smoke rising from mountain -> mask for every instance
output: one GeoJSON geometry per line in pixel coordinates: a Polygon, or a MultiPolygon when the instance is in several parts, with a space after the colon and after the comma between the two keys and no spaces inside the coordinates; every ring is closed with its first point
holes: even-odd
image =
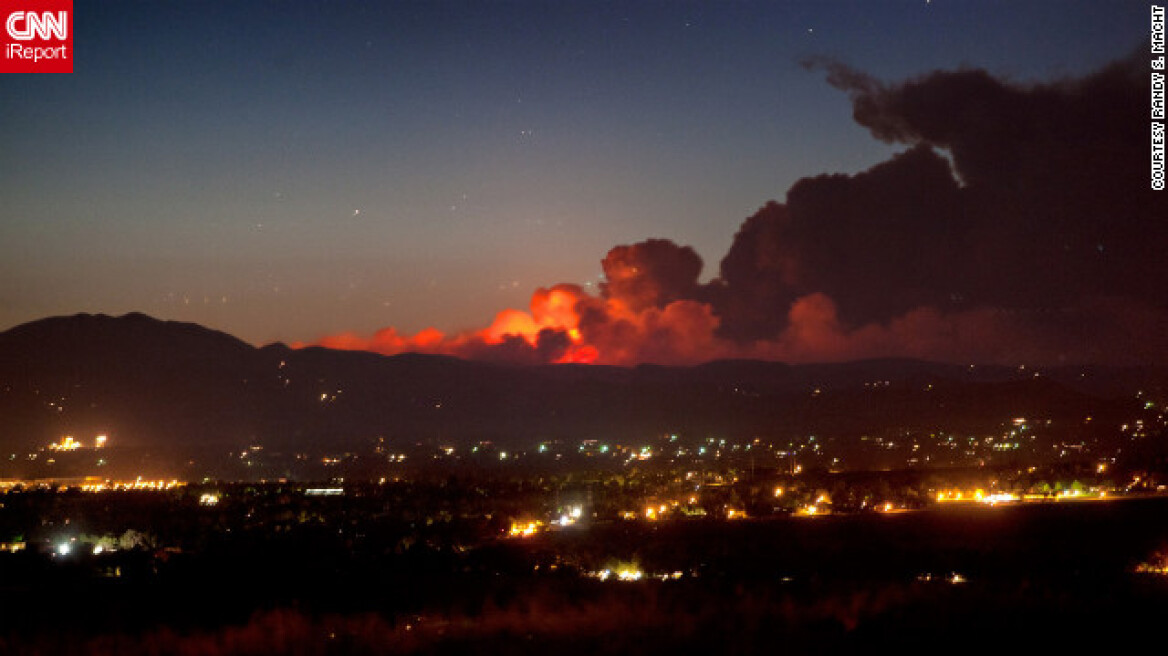
{"type": "Polygon", "coordinates": [[[615,247],[601,260],[605,278],[597,296],[569,283],[535,291],[528,311],[503,310],[489,327],[448,336],[431,329],[406,337],[389,328],[366,338],[346,333],[321,339],[320,345],[392,353],[420,351],[516,362],[693,363],[732,356],[801,362],[903,356],[949,361],[1025,363],[1162,361],[1168,351],[1168,223],[1162,219],[1164,202],[1147,188],[1145,62],[1135,54],[1083,78],[1026,84],[999,79],[982,70],[938,71],[892,85],[835,61],[820,59],[805,63],[850,97],[856,121],[880,140],[908,146],[902,153],[855,175],[832,174],[803,178],[790,188],[783,203],[769,201],[741,225],[713,280],[701,284],[702,260],[693,249],[661,238],[615,247]]]}

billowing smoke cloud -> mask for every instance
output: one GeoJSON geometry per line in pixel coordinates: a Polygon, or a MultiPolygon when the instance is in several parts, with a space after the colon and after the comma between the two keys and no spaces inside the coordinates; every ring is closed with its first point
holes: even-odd
{"type": "MultiPolygon", "coordinates": [[[[948,220],[956,237],[953,265],[962,271],[962,293],[969,302],[1018,307],[1059,307],[1088,295],[1128,294],[1164,306],[1168,293],[1162,281],[1168,278],[1168,260],[1161,252],[1168,239],[1168,225],[1162,218],[1165,202],[1149,190],[1146,123],[1148,83],[1144,58],[1135,54],[1083,79],[1027,86],[1004,83],[979,70],[937,72],[897,85],[886,85],[836,63],[817,64],[828,70],[828,81],[851,95],[856,121],[882,140],[949,152],[957,176],[964,183],[948,220]]],[[[788,203],[795,204],[794,188],[788,203]]]]}
{"type": "Polygon", "coordinates": [[[650,308],[663,308],[673,301],[693,298],[697,295],[699,287],[698,281],[703,264],[699,255],[691,247],[681,247],[668,240],[653,239],[629,246],[620,246],[612,248],[601,263],[606,281],[601,283],[602,297],[621,303],[629,311],[637,312],[650,308]]]}
{"type": "Polygon", "coordinates": [[[727,336],[734,339],[761,339],[774,335],[784,324],[786,310],[797,297],[817,292],[827,294],[839,304],[843,318],[850,323],[889,319],[919,305],[946,304],[961,298],[965,272],[953,269],[954,253],[960,249],[966,219],[961,209],[960,194],[946,161],[927,147],[919,146],[855,176],[836,175],[802,179],[790,189],[786,205],[769,204],[745,222],[721,265],[718,294],[727,336]]]}
{"type": "Polygon", "coordinates": [[[850,95],[856,121],[884,142],[904,144],[907,150],[857,175],[823,175],[801,179],[788,191],[785,203],[769,202],[742,224],[713,281],[700,283],[703,261],[693,249],[660,238],[613,248],[602,261],[605,278],[597,297],[572,284],[536,290],[529,311],[503,310],[487,328],[447,336],[432,329],[406,337],[389,328],[366,338],[348,334],[324,338],[320,345],[392,353],[419,351],[512,362],[693,363],[732,356],[813,362],[899,355],[945,361],[1025,363],[1163,361],[1168,351],[1168,222],[1162,218],[1164,203],[1148,189],[1145,61],[1135,55],[1081,79],[1026,85],[1000,80],[979,69],[936,73],[890,85],[832,60],[809,61],[808,68],[825,71],[829,83],[850,95]]]}

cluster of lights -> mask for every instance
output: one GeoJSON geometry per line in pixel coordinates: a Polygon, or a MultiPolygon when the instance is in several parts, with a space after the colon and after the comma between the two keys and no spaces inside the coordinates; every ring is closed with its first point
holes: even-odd
{"type": "Polygon", "coordinates": [[[645,519],[651,521],[655,521],[664,517],[669,510],[669,504],[661,504],[656,506],[651,505],[646,507],[644,514],[645,519]]]}
{"type": "Polygon", "coordinates": [[[1168,576],[1168,556],[1161,552],[1155,552],[1149,562],[1139,563],[1135,568],[1135,573],[1146,574],[1151,574],[1163,576],[1168,576]]]}
{"type": "Polygon", "coordinates": [[[123,481],[107,480],[102,482],[86,483],[81,486],[82,491],[92,493],[110,491],[155,491],[170,490],[187,484],[176,479],[164,480],[144,480],[141,476],[132,481],[123,481]]]}
{"type": "Polygon", "coordinates": [[[606,569],[596,573],[595,576],[602,581],[606,581],[615,576],[616,580],[629,582],[641,580],[645,576],[641,570],[632,568],[623,568],[613,572],[612,570],[606,569]]]}
{"type": "Polygon", "coordinates": [[[582,516],[582,507],[578,506],[571,506],[566,513],[561,514],[559,518],[551,523],[563,527],[570,526],[578,522],[582,516]]]}
{"type": "MultiPolygon", "coordinates": [[[[76,550],[77,546],[83,546],[84,543],[78,543],[76,538],[69,538],[68,540],[58,543],[53,550],[53,556],[66,557],[72,555],[76,550]]],[[[110,547],[106,547],[100,544],[95,544],[91,546],[90,551],[93,555],[99,555],[103,553],[117,551],[117,549],[110,547]]]]}
{"type": "Polygon", "coordinates": [[[655,579],[663,581],[679,579],[685,574],[681,571],[657,574],[647,574],[634,564],[623,564],[601,570],[586,572],[585,575],[602,581],[635,582],[647,579],[655,579]]]}
{"type": "Polygon", "coordinates": [[[512,538],[525,538],[533,536],[539,531],[542,526],[542,522],[536,521],[512,521],[508,534],[512,538]]]}
{"type": "Polygon", "coordinates": [[[943,581],[953,585],[965,584],[968,580],[965,576],[957,572],[951,572],[947,575],[943,577],[934,576],[932,573],[927,572],[917,576],[917,580],[925,583],[929,583],[935,580],[943,581]]]}
{"type": "Polygon", "coordinates": [[[832,502],[830,496],[825,492],[821,492],[817,497],[814,502],[802,506],[796,510],[796,515],[805,517],[830,514],[832,510],[832,502]]]}
{"type": "MultiPolygon", "coordinates": [[[[76,451],[80,449],[85,448],[83,442],[76,440],[72,435],[65,435],[58,442],[50,443],[47,447],[50,451],[67,452],[76,451]]],[[[109,437],[103,433],[94,437],[94,449],[101,449],[105,447],[109,437]]]]}
{"type": "Polygon", "coordinates": [[[999,492],[987,494],[983,489],[978,488],[974,490],[945,490],[937,492],[936,499],[937,503],[960,502],[975,502],[993,505],[1018,501],[1019,497],[1015,494],[999,492]]]}
{"type": "MultiPolygon", "coordinates": [[[[670,501],[666,503],[647,505],[642,511],[626,510],[620,512],[621,519],[632,521],[640,519],[652,522],[662,521],[669,519],[671,513],[677,513],[688,516],[703,516],[707,514],[705,508],[695,507],[698,499],[695,495],[688,498],[688,506],[678,501],[670,501]]],[[[727,518],[736,519],[741,519],[746,517],[745,511],[739,509],[727,508],[726,513],[727,518]]]]}
{"type": "Polygon", "coordinates": [[[55,451],[74,451],[82,447],[82,444],[71,436],[65,436],[58,442],[49,444],[48,449],[55,451]]]}
{"type": "MultiPolygon", "coordinates": [[[[575,446],[578,453],[585,456],[608,455],[623,458],[626,464],[672,455],[677,457],[696,456],[700,458],[710,455],[720,459],[724,450],[733,451],[750,451],[756,447],[771,448],[757,439],[751,444],[731,444],[725,439],[707,438],[706,443],[693,448],[677,445],[680,437],[674,434],[668,436],[668,443],[675,446],[669,448],[651,445],[629,446],[619,444],[611,445],[601,443],[594,439],[583,440],[575,446]]],[[[558,457],[563,454],[558,453],[554,443],[541,442],[535,445],[535,451],[539,454],[554,454],[558,457]]],[[[812,443],[811,448],[816,451],[820,449],[819,445],[812,443]]],[[[787,455],[783,452],[775,452],[780,455],[787,455]]]]}
{"type": "Polygon", "coordinates": [[[973,490],[946,490],[938,491],[936,495],[936,501],[940,503],[977,503],[989,505],[1007,504],[1021,501],[1034,502],[1070,500],[1108,499],[1107,491],[1085,491],[1077,489],[1064,489],[1053,495],[1049,494],[1033,493],[1021,495],[1003,492],[988,493],[981,489],[973,490]]]}

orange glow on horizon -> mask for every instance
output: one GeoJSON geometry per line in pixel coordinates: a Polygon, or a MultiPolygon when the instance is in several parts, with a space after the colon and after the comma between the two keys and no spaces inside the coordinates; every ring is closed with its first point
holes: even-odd
{"type": "Polygon", "coordinates": [[[931,308],[917,308],[888,323],[850,326],[839,319],[834,300],[819,291],[798,297],[787,310],[786,326],[771,338],[739,343],[718,334],[722,320],[711,303],[693,299],[661,300],[660,294],[645,294],[644,284],[626,292],[622,286],[602,286],[600,294],[591,294],[578,285],[562,284],[535,290],[527,310],[511,308],[498,312],[487,326],[448,334],[431,327],[409,336],[390,326],[367,336],[346,331],[326,336],[314,342],[293,342],[292,348],[315,346],[341,350],[363,350],[390,356],[410,352],[452,356],[473,360],[490,360],[532,364],[597,364],[623,366],[643,364],[692,365],[725,358],[775,360],[790,362],[833,362],[873,356],[929,358],[931,350],[921,350],[921,344],[944,351],[960,345],[962,332],[954,327],[970,322],[979,325],[996,321],[982,309],[947,315],[931,308]]]}
{"type": "Polygon", "coordinates": [[[600,354],[597,348],[588,344],[582,346],[570,348],[565,355],[555,361],[555,364],[591,364],[595,363],[599,360],[600,354]]]}
{"type": "Polygon", "coordinates": [[[517,336],[531,349],[540,348],[542,335],[566,337],[567,346],[560,345],[560,353],[551,357],[553,363],[589,364],[602,360],[601,348],[589,341],[584,331],[579,326],[580,318],[576,308],[582,303],[605,303],[584,293],[579,287],[572,285],[558,285],[551,288],[540,288],[533,293],[529,311],[510,308],[498,312],[491,324],[482,329],[448,335],[434,328],[427,328],[411,336],[401,334],[391,327],[380,330],[369,337],[347,332],[326,336],[314,343],[298,342],[292,344],[292,348],[303,348],[314,345],[337,350],[366,350],[388,355],[415,352],[473,357],[477,349],[502,345],[517,336]]]}

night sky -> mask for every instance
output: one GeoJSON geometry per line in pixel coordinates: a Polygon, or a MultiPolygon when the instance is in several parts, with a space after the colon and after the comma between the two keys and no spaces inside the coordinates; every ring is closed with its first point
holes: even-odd
{"type": "Polygon", "coordinates": [[[619,3],[77,2],[75,6],[75,74],[0,76],[0,329],[50,315],[141,311],[160,318],[197,322],[253,342],[314,343],[392,353],[417,350],[516,362],[692,363],[727,356],[809,361],[889,356],[1014,364],[1168,361],[1168,220],[1163,196],[1148,191],[1147,1],[619,3]]]}

